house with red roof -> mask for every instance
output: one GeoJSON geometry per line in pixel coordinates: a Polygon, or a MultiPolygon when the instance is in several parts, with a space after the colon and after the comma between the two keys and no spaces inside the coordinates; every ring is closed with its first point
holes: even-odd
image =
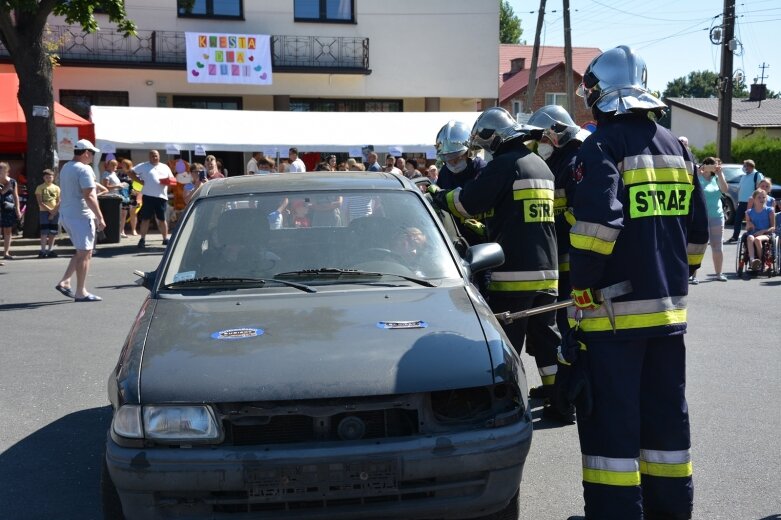
{"type": "MultiPolygon", "coordinates": [[[[536,75],[536,83],[534,99],[531,107],[526,107],[527,89],[529,84],[533,47],[528,45],[501,44],[499,51],[499,85],[499,105],[514,115],[518,113],[531,113],[543,106],[551,104],[566,105],[566,86],[564,47],[540,46],[536,75]]],[[[596,56],[600,55],[602,51],[597,48],[575,47],[572,49],[573,83],[575,89],[579,85],[587,67],[596,56]]],[[[575,109],[572,115],[576,122],[581,125],[593,119],[592,114],[578,98],[575,103],[575,109]]]]}

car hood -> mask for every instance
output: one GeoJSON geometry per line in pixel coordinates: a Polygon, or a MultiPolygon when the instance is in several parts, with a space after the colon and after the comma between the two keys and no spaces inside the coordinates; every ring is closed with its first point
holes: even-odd
{"type": "Polygon", "coordinates": [[[299,292],[287,294],[257,292],[251,296],[239,296],[164,298],[158,300],[146,339],[140,370],[139,398],[142,403],[284,400],[395,394],[487,385],[493,382],[492,364],[481,323],[464,286],[457,287],[342,290],[326,289],[314,294],[299,292]]]}

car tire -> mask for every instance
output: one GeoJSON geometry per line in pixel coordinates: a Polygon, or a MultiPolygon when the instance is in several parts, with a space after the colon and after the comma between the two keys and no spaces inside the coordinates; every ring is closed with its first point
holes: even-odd
{"type": "Polygon", "coordinates": [[[100,482],[101,490],[101,499],[103,515],[104,520],[125,520],[119,496],[110,476],[104,456],[102,462],[102,466],[100,482]]]}
{"type": "Polygon", "coordinates": [[[495,513],[477,518],[476,520],[517,520],[520,512],[519,491],[518,490],[505,508],[495,513]]]}
{"type": "Polygon", "coordinates": [[[734,221],[735,213],[735,208],[733,203],[731,199],[726,196],[721,196],[721,202],[726,226],[732,225],[734,221]]]}

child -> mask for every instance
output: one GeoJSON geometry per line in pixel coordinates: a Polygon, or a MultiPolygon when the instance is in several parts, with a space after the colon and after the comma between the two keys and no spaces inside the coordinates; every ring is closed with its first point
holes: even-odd
{"type": "Polygon", "coordinates": [[[750,266],[752,270],[761,270],[762,264],[762,248],[763,242],[769,241],[770,235],[775,229],[775,216],[773,208],[766,206],[767,196],[765,190],[757,189],[752,195],[751,206],[746,213],[747,229],[746,238],[750,261],[750,266]]]}
{"type": "Polygon", "coordinates": [[[54,184],[54,171],[47,169],[43,171],[44,183],[36,187],[35,194],[39,208],[40,238],[40,245],[41,249],[38,258],[55,257],[58,255],[52,250],[56,236],[58,232],[58,214],[60,202],[60,188],[54,184]]]}

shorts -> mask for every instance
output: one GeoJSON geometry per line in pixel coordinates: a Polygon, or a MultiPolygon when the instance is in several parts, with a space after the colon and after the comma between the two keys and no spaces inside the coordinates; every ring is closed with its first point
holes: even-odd
{"type": "Polygon", "coordinates": [[[48,211],[42,211],[39,213],[40,233],[41,236],[46,235],[58,235],[58,229],[59,213],[52,217],[48,211]]]}
{"type": "Polygon", "coordinates": [[[83,216],[72,218],[61,216],[61,222],[64,228],[68,233],[70,240],[77,251],[90,251],[94,250],[96,232],[95,221],[91,218],[83,216]]]}
{"type": "Polygon", "coordinates": [[[142,206],[139,212],[139,218],[141,221],[155,218],[160,221],[165,221],[166,214],[167,200],[162,198],[143,195],[142,198],[142,206]]]}

